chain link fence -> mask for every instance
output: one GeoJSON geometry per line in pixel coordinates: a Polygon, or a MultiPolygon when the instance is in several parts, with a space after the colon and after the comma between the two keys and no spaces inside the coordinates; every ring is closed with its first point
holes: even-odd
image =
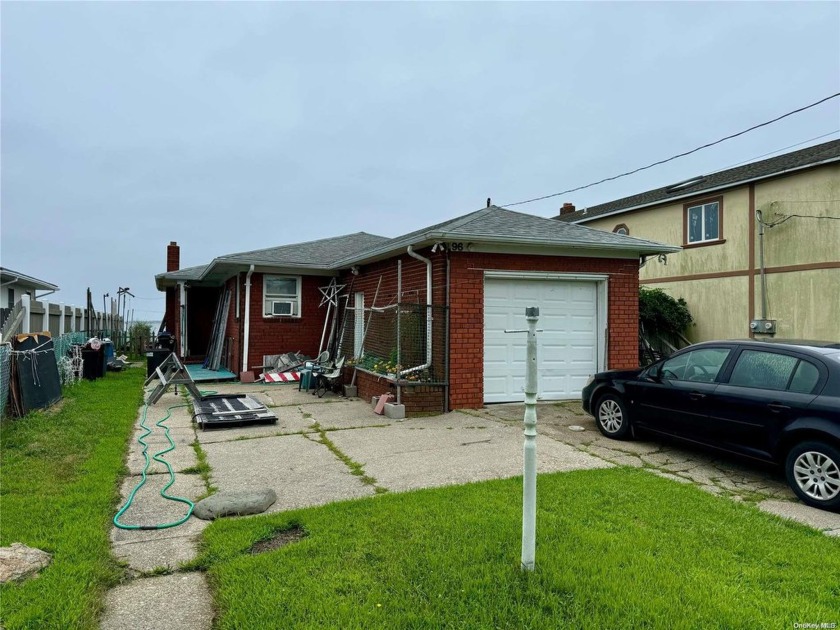
{"type": "Polygon", "coordinates": [[[448,309],[444,306],[430,306],[413,303],[402,303],[379,309],[349,310],[339,345],[338,355],[347,357],[348,364],[398,381],[440,385],[447,384],[448,352],[448,309]]]}
{"type": "Polygon", "coordinates": [[[12,356],[11,347],[11,343],[4,343],[0,345],[0,418],[3,418],[6,410],[10,387],[10,375],[12,356]]]}

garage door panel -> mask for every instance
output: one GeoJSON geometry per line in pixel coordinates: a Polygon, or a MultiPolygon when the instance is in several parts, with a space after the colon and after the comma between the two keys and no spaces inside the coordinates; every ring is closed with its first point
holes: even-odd
{"type": "Polygon", "coordinates": [[[524,397],[526,358],[526,335],[521,333],[504,334],[504,329],[522,329],[526,327],[524,308],[534,306],[541,308],[538,327],[544,331],[538,334],[539,399],[566,399],[578,397],[589,376],[597,370],[597,286],[595,282],[578,281],[487,278],[485,282],[485,321],[484,380],[485,402],[523,401],[524,397]]]}

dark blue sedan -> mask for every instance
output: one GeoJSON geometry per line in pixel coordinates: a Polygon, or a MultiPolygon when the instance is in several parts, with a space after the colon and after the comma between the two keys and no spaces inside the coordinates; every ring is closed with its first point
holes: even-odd
{"type": "Polygon", "coordinates": [[[746,340],[705,342],[688,347],[643,369],[597,373],[592,377],[582,391],[583,408],[593,416],[600,431],[611,439],[628,439],[641,431],[670,436],[759,460],[783,465],[788,482],[799,498],[810,506],[840,512],[840,343],[800,341],[771,342],[746,340]]]}

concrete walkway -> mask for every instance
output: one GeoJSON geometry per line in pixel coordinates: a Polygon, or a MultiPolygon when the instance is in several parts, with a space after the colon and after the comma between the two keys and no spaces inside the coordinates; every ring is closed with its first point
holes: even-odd
{"type": "MultiPolygon", "coordinates": [[[[170,493],[196,500],[208,491],[200,475],[183,473],[199,464],[193,442],[201,446],[212,470],[212,484],[222,491],[267,487],[276,490],[278,501],[268,509],[269,513],[374,495],[378,487],[393,492],[521,475],[523,405],[496,405],[487,409],[396,422],[374,414],[366,402],[328,396],[321,400],[290,385],[212,384],[218,392],[251,393],[277,413],[278,424],[202,431],[194,428],[188,408],[175,408],[167,424],[178,448],[165,456],[178,474],[170,493]],[[366,475],[376,481],[366,483],[333,453],[335,449],[363,466],[366,475]]],[[[788,487],[771,472],[658,443],[610,441],[600,436],[593,422],[576,403],[540,404],[539,409],[538,472],[552,472],[625,465],[645,467],[660,475],[739,500],[756,501],[760,508],[810,525],[831,535],[840,535],[840,515],[815,510],[795,501],[788,487]]],[[[160,530],[111,530],[114,553],[128,564],[130,580],[109,592],[101,627],[107,630],[142,629],[199,630],[211,628],[213,616],[212,598],[202,573],[177,573],[180,564],[196,557],[199,534],[209,524],[194,517],[181,526],[160,530]]],[[[158,493],[168,480],[165,467],[154,462],[148,480],[120,521],[132,524],[151,524],[176,520],[186,513],[186,505],[163,500],[158,493]]],[[[128,460],[130,475],[121,488],[124,500],[139,480],[143,467],[142,447],[134,440],[128,460]]],[[[148,411],[148,427],[164,417],[167,407],[184,403],[184,398],[168,393],[148,411]]],[[[161,429],[156,427],[148,440],[152,454],[167,444],[161,429]]]]}

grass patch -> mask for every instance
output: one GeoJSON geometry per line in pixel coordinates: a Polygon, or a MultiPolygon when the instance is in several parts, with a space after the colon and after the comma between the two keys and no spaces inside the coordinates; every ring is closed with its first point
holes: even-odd
{"type": "Polygon", "coordinates": [[[351,474],[359,477],[362,483],[366,485],[372,486],[377,494],[382,494],[387,493],[387,489],[377,485],[377,480],[365,473],[363,465],[357,462],[341,451],[328,437],[325,430],[316,422],[312,426],[314,431],[318,433],[319,437],[317,441],[325,446],[340,460],[346,465],[351,474]]]}
{"type": "Polygon", "coordinates": [[[200,442],[196,438],[191,445],[196,455],[197,464],[180,472],[188,474],[198,474],[201,478],[205,485],[206,491],[202,496],[196,499],[196,502],[213,494],[219,490],[211,483],[211,474],[212,470],[207,459],[206,453],[203,449],[200,442]]]}
{"type": "Polygon", "coordinates": [[[529,575],[519,570],[521,526],[521,478],[384,496],[246,519],[216,521],[204,531],[203,551],[195,566],[207,569],[219,612],[218,628],[478,628],[690,628],[789,627],[802,620],[836,621],[840,584],[827,577],[840,574],[840,542],[807,528],[639,470],[622,468],[546,475],[539,477],[537,570],[529,575]],[[252,556],[252,546],[282,530],[304,529],[306,537],[270,552],[252,556]]]}
{"type": "Polygon", "coordinates": [[[118,483],[125,474],[124,457],[142,399],[143,369],[131,368],[93,382],[83,381],[64,391],[64,403],[58,411],[34,412],[21,419],[7,419],[0,426],[0,457],[2,476],[0,544],[6,546],[18,541],[54,554],[52,564],[41,572],[40,577],[18,584],[6,584],[1,587],[3,625],[9,630],[16,628],[96,628],[105,590],[121,579],[124,571],[111,555],[109,532],[119,499],[118,483]]]}

